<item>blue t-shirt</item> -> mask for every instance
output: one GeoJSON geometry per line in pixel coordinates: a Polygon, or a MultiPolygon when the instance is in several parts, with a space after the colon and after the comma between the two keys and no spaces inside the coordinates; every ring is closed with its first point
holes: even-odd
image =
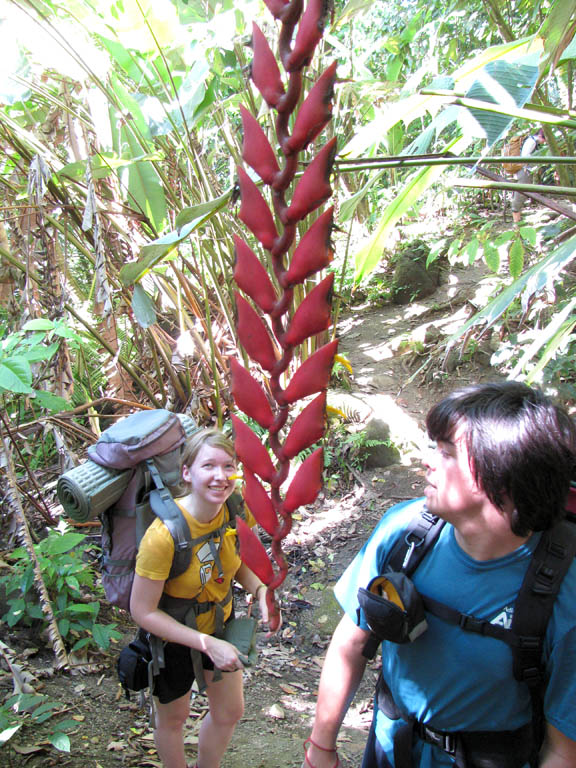
{"type": "MultiPolygon", "coordinates": [[[[467,632],[427,613],[428,629],[412,643],[400,645],[386,641],[382,642],[382,670],[384,678],[401,710],[439,730],[452,731],[478,731],[511,730],[521,727],[532,719],[529,688],[513,678],[511,648],[500,640],[467,632]]],[[[445,524],[435,546],[427,554],[412,576],[415,586],[422,594],[447,604],[458,611],[508,628],[511,624],[515,600],[540,534],[534,534],[525,544],[506,556],[488,561],[475,561],[459,547],[451,524],[445,524]]],[[[571,739],[576,739],[576,563],[565,577],[547,632],[544,651],[549,678],[544,703],[546,720],[571,739]]],[[[357,591],[382,572],[382,566],[394,543],[424,503],[421,499],[396,505],[388,511],[334,588],[336,596],[347,615],[363,629],[368,629],[363,613],[358,617],[357,591]]],[[[432,745],[418,741],[414,749],[414,767],[431,768],[454,765],[446,754],[432,745]]],[[[390,721],[379,709],[376,713],[376,736],[393,766],[393,736],[404,720],[390,721]]]]}

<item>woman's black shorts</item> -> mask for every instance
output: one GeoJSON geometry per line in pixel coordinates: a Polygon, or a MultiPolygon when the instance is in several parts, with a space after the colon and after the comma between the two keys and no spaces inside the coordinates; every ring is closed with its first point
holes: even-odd
{"type": "MultiPolygon", "coordinates": [[[[191,655],[189,647],[169,642],[164,644],[164,654],[165,666],[155,678],[153,695],[158,697],[161,704],[168,704],[189,692],[195,679],[191,655]]],[[[201,652],[202,663],[204,670],[214,670],[214,664],[208,656],[201,652]]],[[[140,629],[140,634],[146,639],[147,634],[140,629]]]]}

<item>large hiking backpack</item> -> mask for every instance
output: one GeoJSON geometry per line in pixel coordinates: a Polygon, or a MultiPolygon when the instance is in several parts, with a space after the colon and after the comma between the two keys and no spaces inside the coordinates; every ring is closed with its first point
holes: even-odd
{"type": "MultiPolygon", "coordinates": [[[[544,738],[544,719],[543,706],[545,678],[542,655],[546,631],[561,584],[576,555],[576,484],[572,484],[566,505],[566,516],[551,529],[543,532],[531,560],[516,599],[512,624],[508,629],[460,612],[440,602],[421,595],[424,609],[447,622],[459,626],[462,630],[496,638],[508,644],[512,649],[514,678],[529,687],[533,710],[531,734],[524,728],[517,732],[507,732],[513,737],[519,737],[525,749],[532,747],[530,765],[537,765],[537,751],[544,738]]],[[[412,520],[391,550],[384,567],[384,573],[410,577],[437,541],[445,521],[430,513],[425,506],[412,520]]],[[[444,733],[414,721],[406,730],[415,729],[420,737],[437,744],[451,744],[453,748],[452,756],[458,768],[468,765],[457,734],[444,733]]],[[[381,674],[377,684],[377,704],[392,719],[398,719],[401,715],[381,674]]],[[[364,655],[370,659],[374,656],[381,640],[373,631],[364,648],[364,655]]],[[[505,756],[503,752],[498,756],[490,758],[485,755],[478,764],[503,768],[505,756]]],[[[481,739],[479,745],[469,745],[470,751],[479,750],[480,756],[489,744],[481,739]]],[[[407,743],[398,748],[401,756],[402,748],[411,749],[407,743]]],[[[358,594],[364,593],[363,604],[367,590],[361,589],[358,594]]],[[[515,745],[516,752],[520,755],[520,745],[515,745]]],[[[504,749],[503,741],[497,748],[504,749]]]]}
{"type": "Polygon", "coordinates": [[[102,548],[101,571],[102,582],[107,598],[113,604],[128,611],[137,550],[142,536],[155,517],[161,517],[174,539],[175,549],[170,578],[183,574],[190,562],[192,546],[188,524],[169,490],[180,481],[180,454],[186,439],[199,429],[194,420],[187,416],[159,409],[136,412],[126,417],[104,431],[97,442],[88,448],[89,460],[60,477],[56,490],[64,509],[71,518],[82,521],[98,515],[102,523],[102,548]]]}
{"type": "MultiPolygon", "coordinates": [[[[519,135],[511,138],[504,147],[503,154],[505,156],[516,157],[520,156],[523,144],[526,136],[519,135]]],[[[522,169],[523,165],[522,163],[506,162],[502,164],[502,169],[507,173],[514,176],[518,171],[522,169]]]]}

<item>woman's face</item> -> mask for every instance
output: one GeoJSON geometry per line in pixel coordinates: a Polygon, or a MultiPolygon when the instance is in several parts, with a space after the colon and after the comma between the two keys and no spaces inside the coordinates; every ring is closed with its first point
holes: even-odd
{"type": "Polygon", "coordinates": [[[190,493],[196,495],[200,501],[210,504],[221,506],[228,498],[235,488],[235,479],[230,478],[236,473],[236,464],[235,459],[222,449],[205,444],[201,448],[190,466],[183,466],[182,473],[183,480],[190,485],[190,493]]]}

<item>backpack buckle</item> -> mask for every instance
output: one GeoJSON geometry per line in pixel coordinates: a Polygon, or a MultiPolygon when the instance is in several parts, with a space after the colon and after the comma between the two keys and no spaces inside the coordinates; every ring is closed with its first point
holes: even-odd
{"type": "Polygon", "coordinates": [[[530,687],[534,687],[538,685],[542,682],[543,678],[541,671],[538,667],[530,667],[521,669],[521,680],[526,683],[530,687]]]}
{"type": "Polygon", "coordinates": [[[456,739],[454,734],[437,731],[423,724],[422,723],[420,735],[425,741],[438,747],[446,753],[450,755],[454,755],[456,751],[456,739]]]}
{"type": "Polygon", "coordinates": [[[484,635],[485,620],[477,618],[473,616],[465,614],[460,614],[458,623],[459,627],[465,631],[484,635]]]}
{"type": "Polygon", "coordinates": [[[567,547],[561,543],[557,541],[550,539],[547,544],[547,551],[551,553],[555,557],[559,559],[564,559],[567,554],[567,547]]]}
{"type": "Polygon", "coordinates": [[[542,641],[540,637],[532,636],[520,636],[518,639],[518,646],[520,650],[527,651],[540,651],[542,647],[542,641]]]}
{"type": "Polygon", "coordinates": [[[548,566],[543,563],[540,563],[537,568],[535,574],[533,587],[532,589],[535,594],[543,595],[547,595],[551,593],[557,577],[557,570],[548,566]]]}

